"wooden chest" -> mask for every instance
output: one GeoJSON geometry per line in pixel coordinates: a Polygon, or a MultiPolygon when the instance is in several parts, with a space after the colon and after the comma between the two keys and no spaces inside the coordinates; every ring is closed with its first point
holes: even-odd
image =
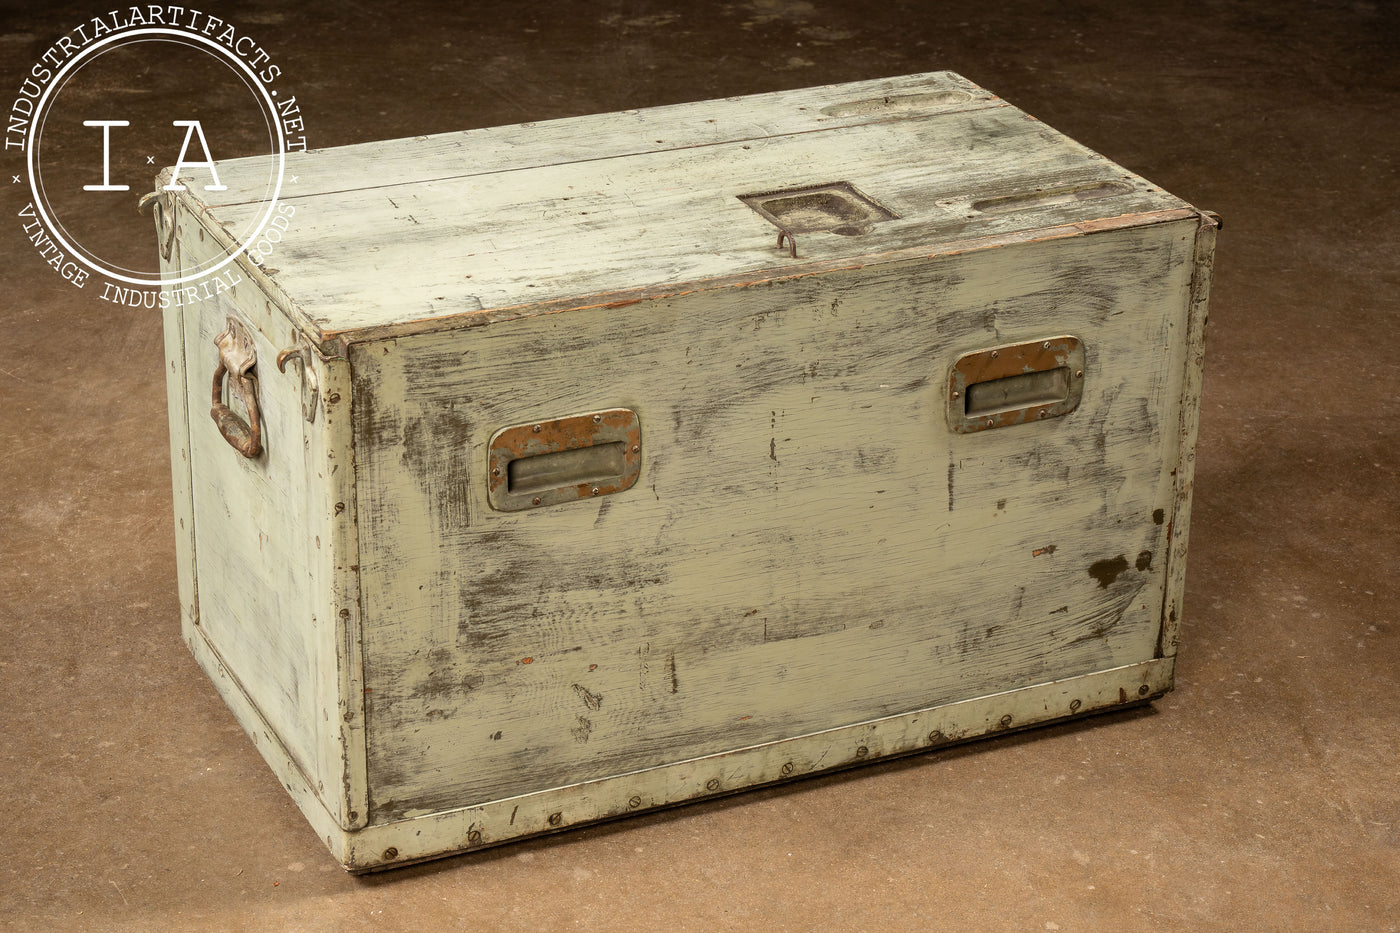
{"type": "MultiPolygon", "coordinates": [[[[165,310],[183,633],[196,657],[334,856],[351,871],[383,868],[1153,699],[1171,688],[1181,607],[1214,220],[954,74],[940,73],[316,151],[288,158],[275,250],[228,265],[223,288],[165,310]]],[[[170,274],[210,265],[259,206],[192,185],[157,216],[170,274]]],[[[268,166],[244,159],[217,165],[230,190],[268,166]]]]}

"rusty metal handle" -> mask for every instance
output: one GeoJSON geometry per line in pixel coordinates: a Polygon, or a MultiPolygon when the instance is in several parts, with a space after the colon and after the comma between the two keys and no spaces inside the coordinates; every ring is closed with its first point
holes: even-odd
{"type": "Polygon", "coordinates": [[[247,422],[223,402],[223,384],[228,371],[222,359],[215,371],[213,380],[211,417],[226,441],[245,458],[256,458],[262,451],[260,415],[257,399],[256,385],[252,378],[245,375],[235,377],[238,394],[243,398],[250,418],[247,422]]]}

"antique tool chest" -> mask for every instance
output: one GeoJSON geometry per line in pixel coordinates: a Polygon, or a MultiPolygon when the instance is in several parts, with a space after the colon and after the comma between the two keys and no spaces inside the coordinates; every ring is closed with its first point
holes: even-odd
{"type": "MultiPolygon", "coordinates": [[[[165,311],[183,634],[194,654],[332,853],[353,872],[383,868],[1148,700],[1170,690],[1180,620],[1214,220],[955,74],[939,73],[309,152],[288,159],[277,247],[258,264],[241,253],[225,290],[165,311]]],[[[156,211],[169,276],[216,259],[260,205],[191,185],[156,211]]],[[[268,171],[261,159],[217,164],[230,191],[268,171]]]]}

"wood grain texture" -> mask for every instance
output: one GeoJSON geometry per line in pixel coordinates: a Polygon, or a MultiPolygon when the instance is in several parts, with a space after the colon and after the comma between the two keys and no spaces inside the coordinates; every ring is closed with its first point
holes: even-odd
{"type": "Polygon", "coordinates": [[[1186,323],[1196,225],[1186,221],[697,295],[353,347],[371,818],[376,822],[627,771],[1153,657],[1160,631],[1166,529],[1152,515],[1172,509],[1186,323]],[[623,406],[639,412],[646,451],[639,486],[625,494],[527,513],[492,512],[480,473],[489,434],[503,425],[623,406]],[[1079,335],[1089,351],[1083,403],[1067,418],[967,436],[948,432],[942,394],[951,361],[970,349],[1064,333],[1079,335]]]}
{"type": "MultiPolygon", "coordinates": [[[[933,113],[1002,105],[997,96],[952,72],[935,72],[706,101],[374,142],[288,154],[287,173],[300,176],[296,186],[283,189],[284,197],[295,202],[323,195],[381,187],[405,185],[580,161],[760,139],[841,126],[914,118],[933,113]],[[865,105],[846,113],[851,102],[865,105]]],[[[223,160],[216,165],[227,192],[195,192],[201,204],[223,217],[227,208],[260,200],[267,182],[267,164],[262,158],[223,160]]]]}
{"type": "MultiPolygon", "coordinates": [[[[294,220],[272,263],[277,289],[294,298],[292,314],[316,342],[338,333],[347,341],[478,323],[497,309],[542,309],[548,302],[601,303],[641,287],[684,291],[727,276],[764,278],[816,270],[826,263],[851,264],[910,250],[1111,216],[1183,208],[1185,204],[1016,109],[980,95],[975,105],[937,103],[937,94],[916,106],[836,118],[822,112],[868,93],[844,88],[816,89],[793,100],[728,106],[723,101],[647,113],[657,143],[635,137],[637,114],[590,117],[532,142],[518,137],[522,128],[474,131],[438,141],[425,157],[420,144],[376,143],[373,175],[368,169],[369,149],[299,173],[294,220]],[[847,182],[897,215],[857,237],[825,232],[801,235],[796,261],[775,248],[777,228],[741,201],[738,196],[838,181],[847,182]],[[1011,196],[1013,208],[987,206],[1011,196]],[[1076,200],[1099,190],[1107,197],[1076,200]]],[[[191,193],[192,209],[208,213],[229,237],[250,225],[257,203],[204,205],[191,193]]],[[[938,86],[958,87],[961,78],[932,76],[938,86]]]]}
{"type": "MultiPolygon", "coordinates": [[[[284,756],[335,820],[349,827],[365,819],[363,783],[351,788],[345,775],[362,771],[346,763],[351,748],[342,732],[359,729],[357,707],[341,673],[359,661],[342,634],[358,620],[339,615],[343,606],[356,605],[354,557],[353,474],[349,461],[348,413],[341,409],[308,424],[302,414],[298,371],[277,372],[276,352],[292,342],[293,327],[253,284],[244,279],[209,299],[168,312],[170,330],[184,334],[182,365],[189,451],[190,498],[197,545],[193,563],[198,580],[198,625],[186,635],[202,642],[196,657],[216,659],[219,670],[208,671],[235,709],[255,709],[256,718],[240,720],[271,761],[284,756]],[[249,460],[230,447],[207,415],[217,353],[213,340],[231,315],[247,324],[259,358],[253,370],[262,418],[264,454],[249,460]],[[227,695],[233,688],[242,695],[237,704],[227,695]]],[[[214,238],[200,238],[185,215],[190,234],[179,239],[178,263],[190,267],[218,253],[214,238]]],[[[328,391],[344,391],[345,365],[316,361],[328,391]]],[[[244,413],[230,392],[229,403],[244,413]]]]}
{"type": "Polygon", "coordinates": [[[389,868],[457,851],[476,849],[657,808],[728,794],[738,790],[855,766],[869,761],[913,753],[1102,710],[1155,699],[1170,688],[1171,660],[1159,659],[1047,682],[981,697],[698,758],[674,762],[654,768],[530,793],[488,803],[436,812],[330,837],[331,852],[351,871],[360,872],[389,868]]]}
{"type": "MultiPolygon", "coordinates": [[[[195,560],[196,538],[191,483],[189,391],[186,380],[184,322],[180,308],[170,307],[162,311],[169,428],[171,451],[172,495],[174,512],[176,561],[182,632],[186,639],[194,637],[199,618],[196,564],[195,560]]],[[[180,245],[177,241],[169,259],[161,258],[161,271],[164,279],[178,275],[180,245]]],[[[163,240],[165,232],[157,222],[158,239],[163,240]]]]}
{"type": "Polygon", "coordinates": [[[1186,323],[1184,340],[1186,360],[1180,409],[1180,448],[1176,478],[1176,500],[1168,530],[1170,544],[1169,573],[1163,611],[1163,626],[1159,655],[1174,657],[1177,651],[1180,625],[1184,607],[1186,564],[1197,440],[1204,370],[1205,336],[1214,254],[1219,221],[1212,216],[1201,215],[1195,247],[1190,311],[1186,323]]]}

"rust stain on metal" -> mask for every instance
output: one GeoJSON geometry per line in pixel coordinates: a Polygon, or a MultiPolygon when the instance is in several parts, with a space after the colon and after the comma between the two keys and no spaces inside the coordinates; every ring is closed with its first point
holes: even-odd
{"type": "Polygon", "coordinates": [[[620,492],[633,487],[640,473],[641,459],[641,430],[638,415],[629,409],[611,409],[602,411],[512,426],[497,432],[489,442],[488,489],[491,507],[504,511],[514,511],[546,505],[552,505],[620,492]],[[589,474],[550,488],[514,488],[512,464],[541,456],[562,454],[612,444],[620,445],[616,457],[622,468],[615,475],[601,476],[589,474]]]}
{"type": "Polygon", "coordinates": [[[210,416],[226,441],[245,458],[254,458],[262,453],[261,434],[261,420],[257,397],[257,384],[250,372],[257,362],[254,342],[244,326],[233,317],[228,317],[225,328],[214,340],[219,353],[219,361],[213,376],[210,416]],[[226,375],[230,380],[231,391],[241,399],[248,414],[247,422],[222,401],[226,375]]]}
{"type": "Polygon", "coordinates": [[[947,390],[948,421],[955,433],[970,433],[1065,415],[1078,408],[1083,390],[1084,350],[1080,339],[1068,334],[1011,345],[1000,346],[963,354],[950,369],[947,390]],[[972,390],[985,384],[1044,374],[1045,385],[1033,387],[1028,395],[1023,387],[1001,405],[995,404],[996,389],[990,389],[990,400],[978,403],[972,390]]]}

